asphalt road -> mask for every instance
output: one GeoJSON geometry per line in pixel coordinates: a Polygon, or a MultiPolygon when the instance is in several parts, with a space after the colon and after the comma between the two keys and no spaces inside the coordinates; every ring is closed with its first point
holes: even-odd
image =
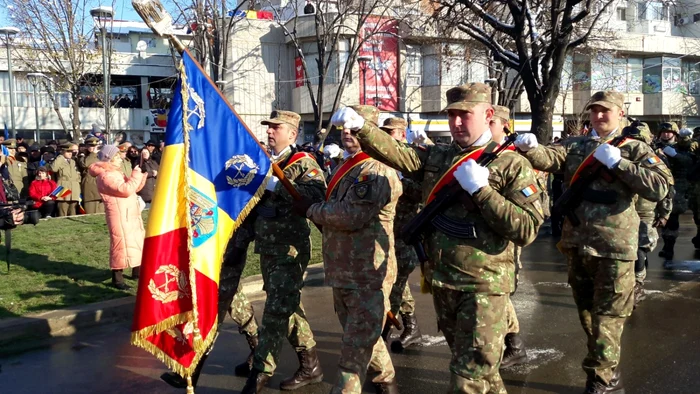
{"type": "MultiPolygon", "coordinates": [[[[627,394],[658,393],[699,394],[700,387],[700,260],[689,242],[695,231],[690,216],[682,219],[681,235],[676,248],[676,259],[668,269],[663,269],[661,260],[654,252],[651,257],[647,288],[648,296],[628,321],[623,336],[622,370],[627,394]]],[[[509,393],[531,394],[550,393],[581,393],[586,378],[579,365],[585,354],[585,336],[579,324],[570,289],[566,283],[566,265],[550,237],[542,236],[524,251],[523,283],[513,299],[529,354],[529,363],[502,371],[509,393]]],[[[158,377],[166,371],[162,363],[148,353],[129,345],[129,324],[118,324],[79,334],[48,348],[0,360],[0,393],[183,393],[164,384],[158,377]]],[[[410,284],[416,298],[418,319],[423,335],[423,346],[393,357],[401,393],[444,393],[449,379],[449,349],[436,328],[434,309],[429,295],[419,294],[417,271],[411,278],[410,284]]],[[[341,331],[332,306],[331,291],[318,279],[304,288],[303,301],[315,335],[325,375],[323,383],[300,389],[298,393],[327,393],[335,379],[341,331]]],[[[233,366],[245,359],[248,353],[246,342],[229,320],[205,368],[196,393],[201,394],[238,393],[244,384],[244,379],[233,376],[233,366]]],[[[276,392],[280,381],[293,373],[298,364],[290,346],[285,346],[277,373],[268,385],[267,393],[276,392]]],[[[262,301],[255,301],[257,318],[262,314],[262,301]]],[[[371,385],[366,385],[365,392],[372,393],[371,385]]]]}

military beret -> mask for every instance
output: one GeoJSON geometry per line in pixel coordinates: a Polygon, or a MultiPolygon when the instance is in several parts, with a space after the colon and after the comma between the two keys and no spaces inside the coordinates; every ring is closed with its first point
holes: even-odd
{"type": "Polygon", "coordinates": [[[295,130],[299,128],[300,119],[300,115],[294,112],[280,110],[276,110],[271,112],[269,119],[265,119],[261,121],[261,125],[280,124],[286,124],[294,128],[295,130]]]}
{"type": "Polygon", "coordinates": [[[615,106],[620,109],[624,109],[624,98],[622,94],[615,91],[610,90],[608,91],[599,91],[594,94],[589,101],[589,103],[586,107],[586,110],[589,110],[592,106],[599,105],[607,109],[611,109],[615,106]]]}
{"type": "Polygon", "coordinates": [[[464,111],[469,111],[478,105],[484,103],[491,104],[491,88],[489,85],[482,83],[470,83],[449,89],[446,93],[447,105],[443,110],[444,111],[452,109],[464,111]]]}

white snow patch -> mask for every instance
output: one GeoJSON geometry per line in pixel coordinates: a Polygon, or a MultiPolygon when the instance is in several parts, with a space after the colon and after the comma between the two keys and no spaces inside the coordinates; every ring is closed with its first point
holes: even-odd
{"type": "Polygon", "coordinates": [[[538,286],[546,286],[555,287],[570,288],[570,286],[568,283],[562,282],[537,282],[533,285],[538,286]]]}
{"type": "Polygon", "coordinates": [[[530,348],[532,349],[527,349],[528,359],[526,363],[507,368],[508,372],[514,372],[518,374],[528,374],[542,365],[560,360],[564,357],[564,353],[554,348],[542,349],[530,348]]]}
{"type": "Polygon", "coordinates": [[[446,340],[444,336],[440,336],[422,335],[421,341],[420,345],[426,347],[447,345],[446,340]]]}

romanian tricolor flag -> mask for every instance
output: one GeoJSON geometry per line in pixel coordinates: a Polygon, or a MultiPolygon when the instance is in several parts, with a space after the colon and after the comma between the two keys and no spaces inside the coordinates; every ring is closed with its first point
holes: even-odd
{"type": "Polygon", "coordinates": [[[184,52],[179,70],[179,79],[169,113],[163,153],[147,228],[132,331],[132,344],[148,350],[181,376],[191,376],[202,355],[213,342],[216,332],[219,275],[225,248],[233,232],[261,197],[270,174],[272,165],[267,154],[189,53],[184,52]]]}

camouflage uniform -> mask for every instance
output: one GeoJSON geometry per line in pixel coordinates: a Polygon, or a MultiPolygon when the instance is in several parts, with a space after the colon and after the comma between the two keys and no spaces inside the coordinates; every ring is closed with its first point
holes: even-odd
{"type": "MultiPolygon", "coordinates": [[[[78,157],[77,162],[78,167],[82,174],[81,190],[83,194],[82,198],[86,214],[104,213],[104,205],[100,194],[97,189],[96,177],[90,175],[88,171],[89,166],[99,161],[96,152],[88,152],[84,156],[78,157]]],[[[85,141],[87,146],[95,146],[99,145],[99,139],[92,137],[85,141]]]]}
{"type": "MultiPolygon", "coordinates": [[[[323,251],[326,285],[333,287],[334,307],[343,328],[342,344],[337,377],[332,393],[362,393],[362,385],[369,370],[374,376],[371,381],[378,385],[395,383],[395,371],[385,344],[380,335],[386,319],[386,312],[390,310],[389,293],[396,279],[396,265],[393,224],[398,199],[402,192],[401,183],[395,171],[374,160],[368,160],[348,171],[332,191],[326,202],[312,205],[307,212],[309,219],[323,227],[323,251]]],[[[376,128],[377,108],[369,106],[359,106],[357,111],[376,128]]],[[[343,165],[339,165],[334,171],[335,174],[343,165]]]]}
{"type": "MultiPolygon", "coordinates": [[[[615,203],[603,204],[585,200],[574,211],[582,223],[575,228],[568,219],[564,221],[559,249],[567,257],[569,266],[569,280],[578,309],[581,323],[588,338],[588,353],[583,362],[583,368],[591,379],[598,378],[607,385],[611,384],[614,372],[618,365],[620,356],[620,341],[625,320],[632,313],[634,283],[633,262],[637,257],[638,236],[639,218],[634,208],[635,195],[654,201],[660,201],[667,193],[671,174],[667,167],[656,156],[648,145],[640,141],[632,140],[619,147],[622,158],[618,165],[611,171],[616,178],[610,183],[601,178],[593,181],[589,187],[594,191],[608,191],[615,196],[615,203]]],[[[536,169],[554,173],[563,171],[565,183],[569,183],[573,175],[585,158],[592,154],[594,150],[617,135],[619,131],[604,138],[585,136],[569,138],[559,146],[539,146],[523,154],[536,169]]],[[[588,106],[599,105],[609,108],[622,108],[624,99],[617,92],[597,92],[588,106]]]]}
{"type": "MultiPolygon", "coordinates": [[[[432,290],[439,328],[444,334],[452,352],[450,392],[479,393],[504,393],[505,389],[498,370],[503,352],[504,338],[506,334],[506,307],[514,285],[514,243],[523,246],[533,242],[544,219],[538,189],[528,196],[522,191],[535,187],[536,179],[529,163],[517,153],[507,150],[490,164],[489,185],[479,190],[472,198],[479,211],[469,212],[463,204],[454,204],[440,215],[474,229],[478,237],[467,239],[451,236],[438,229],[426,235],[426,250],[429,260],[425,268],[425,277],[432,290]]],[[[416,147],[398,142],[366,122],[357,135],[367,153],[421,183],[425,201],[431,190],[452,165],[476,148],[490,142],[491,131],[485,132],[477,145],[463,149],[456,143],[416,147]]],[[[447,93],[448,109],[469,110],[479,103],[490,103],[491,91],[487,85],[476,83],[450,89],[447,93]]]]}
{"type": "MultiPolygon", "coordinates": [[[[264,286],[267,296],[259,337],[259,344],[255,351],[253,369],[270,377],[274,373],[285,336],[298,353],[307,351],[316,345],[301,303],[301,292],[303,285],[303,276],[309,262],[311,250],[310,229],[308,220],[292,213],[292,197],[279,182],[273,192],[266,195],[256,208],[258,217],[255,223],[255,253],[259,253],[264,286]]],[[[282,166],[286,178],[291,182],[301,195],[315,201],[321,201],[325,194],[326,186],[322,171],[312,154],[292,163],[286,164],[294,153],[291,146],[278,155],[276,162],[282,166]]],[[[262,123],[296,123],[298,128],[299,115],[286,111],[274,111],[269,119],[262,123]]]]}

